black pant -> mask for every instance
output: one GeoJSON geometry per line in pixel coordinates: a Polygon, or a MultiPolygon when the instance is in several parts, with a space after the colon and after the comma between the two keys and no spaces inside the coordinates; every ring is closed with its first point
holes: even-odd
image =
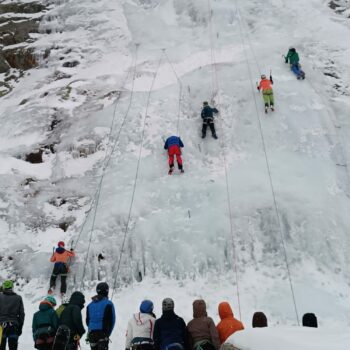
{"type": "Polygon", "coordinates": [[[141,344],[139,345],[134,345],[132,346],[132,350],[154,350],[154,345],[152,344],[141,344]]]}
{"type": "Polygon", "coordinates": [[[50,280],[50,288],[51,288],[55,287],[56,283],[56,278],[57,280],[58,275],[61,275],[61,285],[60,292],[65,294],[67,289],[67,285],[66,282],[68,270],[67,266],[64,264],[55,264],[54,267],[50,280]]]}
{"type": "Polygon", "coordinates": [[[18,340],[19,336],[18,329],[16,326],[11,323],[11,324],[6,325],[4,329],[3,330],[3,335],[0,350],[4,350],[6,349],[6,345],[8,342],[8,349],[11,350],[17,350],[18,346],[18,340]]]}
{"type": "Polygon", "coordinates": [[[52,343],[50,344],[46,344],[46,343],[44,344],[36,345],[36,349],[41,350],[51,350],[53,345],[52,343]]]}
{"type": "Polygon", "coordinates": [[[102,331],[91,331],[89,334],[89,339],[91,350],[108,350],[109,342],[109,337],[102,331]]]}
{"type": "Polygon", "coordinates": [[[214,120],[212,119],[204,119],[203,121],[202,132],[202,136],[205,137],[206,135],[206,131],[209,124],[209,126],[213,136],[216,135],[214,123],[214,120]]]}

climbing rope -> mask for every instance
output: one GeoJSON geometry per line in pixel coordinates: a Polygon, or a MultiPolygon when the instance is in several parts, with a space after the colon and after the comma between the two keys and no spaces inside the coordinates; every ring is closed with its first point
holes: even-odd
{"type": "Polygon", "coordinates": [[[117,280],[119,275],[120,268],[124,250],[125,245],[131,219],[136,190],[138,181],[139,171],[141,161],[141,157],[143,148],[145,132],[146,128],[146,120],[148,115],[148,111],[150,102],[150,99],[158,73],[162,60],[162,56],[159,60],[157,67],[154,74],[150,88],[148,92],[148,96],[146,106],[141,137],[141,141],[139,151],[135,176],[132,194],[129,208],[127,221],[125,227],[122,243],[120,251],[119,258],[113,266],[112,271],[115,271],[113,282],[112,294],[111,299],[113,299],[116,289],[117,280]]]}
{"type": "MultiPolygon", "coordinates": [[[[235,233],[233,221],[232,216],[232,212],[231,199],[229,187],[229,179],[227,162],[223,130],[224,130],[222,123],[220,123],[221,127],[222,135],[221,139],[222,157],[222,161],[225,174],[226,189],[227,201],[227,208],[229,217],[230,231],[232,243],[233,257],[233,267],[236,283],[236,288],[237,300],[239,312],[239,318],[242,319],[241,305],[240,294],[239,279],[238,270],[238,257],[235,240],[235,233]]],[[[212,97],[216,96],[217,100],[217,105],[220,105],[219,85],[219,81],[216,61],[214,49],[213,36],[212,15],[213,13],[210,0],[208,0],[209,22],[210,31],[211,59],[211,63],[213,70],[213,81],[212,88],[216,88],[216,91],[212,90],[212,97]]]]}
{"type": "MultiPolygon", "coordinates": [[[[108,155],[107,152],[105,158],[100,179],[97,190],[96,190],[92,206],[93,216],[92,225],[91,225],[87,251],[83,267],[83,271],[81,281],[81,287],[82,289],[85,276],[87,264],[91,246],[96,219],[99,203],[101,191],[105,174],[120,138],[121,132],[124,126],[128,116],[132,104],[134,92],[134,86],[136,75],[137,59],[138,49],[139,45],[136,45],[133,66],[132,84],[130,94],[129,103],[116,137],[113,142],[112,147],[108,155]]],[[[112,124],[109,134],[109,139],[111,142],[113,128],[115,121],[116,114],[117,108],[117,102],[114,109],[112,124]]],[[[87,221],[87,217],[78,236],[75,246],[77,245],[79,241],[85,225],[87,221]]],[[[130,70],[129,71],[126,79],[128,78],[130,70]]]]}
{"type": "Polygon", "coordinates": [[[244,39],[244,35],[237,0],[236,1],[236,8],[238,16],[238,20],[240,35],[241,40],[250,81],[251,88],[254,101],[261,140],[269,181],[271,192],[272,194],[275,213],[279,229],[280,235],[284,258],[286,266],[292,299],[296,318],[298,326],[300,325],[298,312],[295,294],[291,275],[291,271],[288,258],[284,236],[284,231],[282,225],[279,211],[276,198],[276,195],[272,178],[271,169],[267,152],[266,144],[261,122],[260,115],[255,89],[256,89],[253,82],[253,76],[249,62],[247,53],[246,48],[246,44],[244,39]]]}
{"type": "Polygon", "coordinates": [[[162,49],[163,53],[167,61],[171,67],[177,80],[179,87],[179,93],[178,112],[177,121],[176,126],[177,136],[180,136],[179,125],[180,127],[181,110],[181,106],[183,98],[183,86],[182,82],[177,73],[173,64],[170,60],[166,52],[166,49],[162,49]]]}

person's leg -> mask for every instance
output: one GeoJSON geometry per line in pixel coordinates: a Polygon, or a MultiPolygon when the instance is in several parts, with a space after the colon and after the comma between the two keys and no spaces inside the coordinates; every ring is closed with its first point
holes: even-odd
{"type": "Polygon", "coordinates": [[[57,275],[53,273],[55,272],[53,270],[50,280],[50,288],[55,288],[56,284],[57,275]]]}
{"type": "Polygon", "coordinates": [[[169,167],[172,168],[174,167],[174,154],[169,153],[169,160],[168,158],[169,167]]]}
{"type": "Polygon", "coordinates": [[[61,294],[65,294],[67,289],[67,283],[66,285],[67,276],[66,274],[62,274],[61,277],[61,290],[60,288],[61,294]]]}
{"type": "Polygon", "coordinates": [[[214,121],[210,121],[209,125],[212,135],[212,136],[216,138],[216,133],[215,128],[214,121]]]}
{"type": "Polygon", "coordinates": [[[183,169],[183,162],[181,156],[181,154],[176,154],[176,158],[178,166],[178,169],[181,170],[183,169]]]}
{"type": "Polygon", "coordinates": [[[272,91],[270,95],[269,94],[269,99],[270,107],[274,107],[274,96],[272,91]]]}
{"type": "Polygon", "coordinates": [[[299,76],[300,74],[300,70],[298,65],[294,64],[291,66],[291,68],[292,70],[295,75],[299,76]]]}
{"type": "Polygon", "coordinates": [[[202,138],[205,138],[206,135],[207,125],[208,127],[207,122],[206,120],[203,120],[202,131],[202,138]]]}
{"type": "Polygon", "coordinates": [[[8,344],[9,350],[17,350],[18,346],[18,336],[13,336],[8,338],[8,344]]]}
{"type": "Polygon", "coordinates": [[[7,338],[3,336],[2,339],[1,343],[0,350],[5,350],[6,348],[7,338]]]}
{"type": "Polygon", "coordinates": [[[265,107],[266,109],[269,105],[269,100],[270,102],[269,95],[267,92],[263,92],[263,98],[265,107]]]}

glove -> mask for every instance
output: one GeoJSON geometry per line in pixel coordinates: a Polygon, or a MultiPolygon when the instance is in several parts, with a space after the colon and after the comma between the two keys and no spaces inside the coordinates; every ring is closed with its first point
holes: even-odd
{"type": "Polygon", "coordinates": [[[286,57],[285,59],[285,63],[287,64],[288,63],[288,59],[286,57]]]}
{"type": "Polygon", "coordinates": [[[260,91],[260,87],[258,86],[257,85],[257,90],[260,91]]]}
{"type": "Polygon", "coordinates": [[[72,248],[69,250],[72,252],[75,250],[72,248]]]}

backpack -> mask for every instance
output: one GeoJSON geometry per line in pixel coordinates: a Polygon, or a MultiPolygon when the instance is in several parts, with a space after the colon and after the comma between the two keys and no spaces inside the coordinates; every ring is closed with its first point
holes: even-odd
{"type": "Polygon", "coordinates": [[[36,349],[38,345],[47,344],[52,344],[54,341],[56,332],[55,331],[50,325],[43,325],[36,330],[34,335],[35,339],[35,347],[36,349]]]}

